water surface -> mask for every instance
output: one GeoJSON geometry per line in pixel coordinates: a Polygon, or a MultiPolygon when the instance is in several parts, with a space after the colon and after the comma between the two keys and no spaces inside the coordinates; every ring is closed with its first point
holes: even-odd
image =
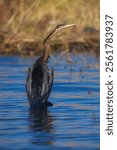
{"type": "Polygon", "coordinates": [[[66,56],[57,55],[53,57],[49,60],[49,66],[53,66],[55,70],[53,88],[49,99],[54,105],[46,110],[42,112],[34,114],[30,113],[29,110],[28,100],[27,99],[25,89],[25,84],[27,73],[28,67],[34,62],[35,58],[29,58],[6,56],[1,56],[0,59],[0,149],[3,150],[62,150],[99,150],[100,133],[99,124],[100,123],[99,112],[99,60],[92,55],[82,55],[84,54],[76,55],[71,54],[71,58],[66,59],[66,56]]]}

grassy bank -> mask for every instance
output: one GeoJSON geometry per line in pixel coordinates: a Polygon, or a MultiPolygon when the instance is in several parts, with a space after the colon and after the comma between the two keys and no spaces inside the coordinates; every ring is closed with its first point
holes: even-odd
{"type": "Polygon", "coordinates": [[[89,49],[95,49],[99,48],[99,24],[100,26],[99,19],[99,0],[11,0],[13,1],[5,0],[0,0],[0,21],[1,19],[0,28],[0,54],[23,54],[25,55],[38,53],[41,48],[42,50],[42,40],[46,37],[47,33],[57,25],[63,23],[67,24],[74,23],[77,25],[75,28],[68,29],[62,32],[57,34],[56,37],[51,40],[51,46],[53,50],[62,48],[63,49],[67,47],[74,49],[79,49],[84,46],[84,48],[89,49]]]}

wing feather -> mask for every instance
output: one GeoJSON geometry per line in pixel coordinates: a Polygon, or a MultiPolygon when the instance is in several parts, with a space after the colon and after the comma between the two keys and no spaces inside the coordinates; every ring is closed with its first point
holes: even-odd
{"type": "Polygon", "coordinates": [[[53,82],[54,71],[53,69],[49,70],[46,63],[40,64],[38,63],[40,62],[35,62],[32,67],[33,68],[29,68],[29,69],[26,82],[26,86],[27,96],[29,101],[30,107],[31,109],[35,109],[35,108],[43,106],[47,104],[47,100],[51,91],[53,82]]]}

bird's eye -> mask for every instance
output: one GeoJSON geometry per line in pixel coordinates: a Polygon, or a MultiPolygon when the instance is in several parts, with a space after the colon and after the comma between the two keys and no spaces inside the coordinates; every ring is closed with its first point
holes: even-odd
{"type": "Polygon", "coordinates": [[[57,26],[59,27],[57,28],[60,28],[65,27],[63,26],[65,25],[61,24],[57,26]]]}

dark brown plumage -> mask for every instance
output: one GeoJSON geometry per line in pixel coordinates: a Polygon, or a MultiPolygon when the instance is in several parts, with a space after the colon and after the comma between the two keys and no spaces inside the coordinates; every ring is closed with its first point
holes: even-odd
{"type": "Polygon", "coordinates": [[[35,61],[31,68],[29,68],[26,84],[26,89],[27,95],[29,102],[30,106],[30,110],[37,110],[43,108],[47,106],[52,106],[52,103],[51,103],[47,101],[51,91],[52,87],[54,74],[54,70],[53,69],[49,70],[47,63],[49,56],[50,52],[50,48],[49,41],[57,32],[65,28],[73,26],[74,24],[69,25],[59,24],[61,25],[57,25],[53,31],[47,36],[43,42],[44,50],[44,52],[42,56],[35,61]]]}

